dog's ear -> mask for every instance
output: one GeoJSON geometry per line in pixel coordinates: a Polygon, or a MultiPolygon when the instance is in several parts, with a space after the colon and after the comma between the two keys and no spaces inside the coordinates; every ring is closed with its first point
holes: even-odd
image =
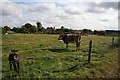
{"type": "Polygon", "coordinates": [[[15,52],[15,50],[11,50],[11,52],[15,52]]]}
{"type": "Polygon", "coordinates": [[[18,52],[20,50],[11,50],[11,52],[18,52]]]}
{"type": "Polygon", "coordinates": [[[15,52],[18,52],[20,50],[15,50],[15,52]]]}

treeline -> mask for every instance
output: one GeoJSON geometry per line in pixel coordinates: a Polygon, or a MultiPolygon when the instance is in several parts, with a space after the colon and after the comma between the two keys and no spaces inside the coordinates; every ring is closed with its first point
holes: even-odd
{"type": "Polygon", "coordinates": [[[91,34],[96,35],[119,35],[120,33],[120,31],[116,30],[117,31],[113,30],[109,30],[101,31],[95,30],[93,31],[89,29],[77,30],[70,29],[63,27],[65,26],[61,26],[61,27],[56,29],[55,27],[50,27],[44,28],[41,23],[42,22],[36,22],[36,25],[38,26],[33,25],[29,23],[27,23],[23,25],[20,27],[15,27],[11,28],[8,26],[6,26],[2,27],[2,33],[5,34],[19,33],[28,34],[34,34],[32,33],[36,34],[40,34],[38,33],[43,34],[55,34],[70,33],[81,33],[83,35],[87,35],[91,34]]]}
{"type": "Polygon", "coordinates": [[[65,28],[66,27],[62,26],[61,27],[56,29],[55,27],[50,27],[44,28],[41,23],[42,22],[36,22],[36,25],[38,26],[33,25],[29,23],[25,23],[27,24],[20,26],[22,27],[15,27],[11,28],[8,26],[4,26],[2,29],[2,33],[4,34],[8,33],[8,34],[12,33],[10,34],[15,33],[22,33],[27,34],[36,33],[49,34],[53,34],[68,33],[77,33],[88,34],[92,34],[92,30],[86,29],[80,30],[76,30],[65,28]]]}

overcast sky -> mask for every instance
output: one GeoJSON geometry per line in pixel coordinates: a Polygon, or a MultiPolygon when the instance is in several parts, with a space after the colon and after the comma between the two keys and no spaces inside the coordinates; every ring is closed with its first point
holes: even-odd
{"type": "Polygon", "coordinates": [[[54,27],[59,28],[62,26],[63,26],[70,29],[77,29],[77,30],[81,29],[85,29],[100,30],[104,30],[108,29],[117,30],[118,28],[118,1],[120,0],[25,0],[27,1],[21,0],[2,0],[2,1],[0,4],[1,13],[0,18],[1,18],[0,23],[2,23],[0,26],[4,26],[6,25],[12,28],[15,27],[19,27],[22,25],[23,25],[28,22],[34,25],[36,25],[36,22],[41,22],[44,28],[53,26],[54,27]],[[105,2],[106,1],[108,2],[105,2]]]}

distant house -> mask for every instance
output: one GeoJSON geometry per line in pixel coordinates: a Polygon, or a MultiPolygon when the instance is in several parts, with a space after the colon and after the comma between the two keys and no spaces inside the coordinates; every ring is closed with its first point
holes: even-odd
{"type": "Polygon", "coordinates": [[[11,31],[7,31],[6,34],[13,34],[15,32],[11,31]]]}
{"type": "Polygon", "coordinates": [[[55,31],[55,27],[47,27],[46,32],[48,34],[53,34],[57,31],[55,31]]]}

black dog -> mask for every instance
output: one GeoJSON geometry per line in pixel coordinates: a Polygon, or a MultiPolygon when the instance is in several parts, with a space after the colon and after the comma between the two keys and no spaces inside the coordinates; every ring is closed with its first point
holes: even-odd
{"type": "Polygon", "coordinates": [[[11,50],[11,53],[9,54],[9,58],[10,70],[12,70],[12,64],[14,68],[14,69],[18,74],[19,72],[19,67],[20,69],[19,62],[19,55],[15,53],[19,51],[17,50],[11,50]]]}

